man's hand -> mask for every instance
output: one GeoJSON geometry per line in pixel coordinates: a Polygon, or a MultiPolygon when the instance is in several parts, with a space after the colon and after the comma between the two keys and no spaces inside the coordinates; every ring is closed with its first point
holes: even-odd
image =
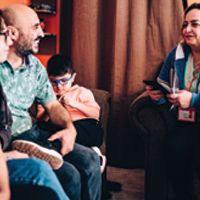
{"type": "Polygon", "coordinates": [[[62,145],[61,152],[62,156],[66,155],[67,154],[73,150],[74,146],[77,133],[73,125],[69,127],[61,130],[52,135],[51,136],[51,137],[47,140],[52,141],[56,139],[59,139],[61,141],[62,145]]]}
{"type": "Polygon", "coordinates": [[[164,98],[164,96],[162,92],[163,91],[157,90],[152,90],[152,86],[146,86],[146,90],[148,90],[149,95],[151,99],[157,101],[163,98],[164,98]]]}
{"type": "Polygon", "coordinates": [[[192,99],[192,93],[188,91],[184,90],[180,90],[178,91],[174,94],[167,94],[168,101],[172,104],[176,106],[179,106],[183,108],[188,108],[190,106],[192,99]]]}
{"type": "Polygon", "coordinates": [[[44,107],[49,115],[50,117],[51,122],[63,128],[63,130],[57,132],[50,137],[49,140],[52,141],[56,139],[58,139],[60,140],[62,144],[61,153],[63,156],[67,154],[71,151],[73,150],[77,133],[69,114],[67,110],[56,100],[48,104],[44,105],[44,107]]]}

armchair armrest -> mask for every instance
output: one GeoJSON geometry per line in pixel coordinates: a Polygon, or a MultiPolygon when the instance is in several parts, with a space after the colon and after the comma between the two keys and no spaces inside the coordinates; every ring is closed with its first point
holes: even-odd
{"type": "Polygon", "coordinates": [[[133,127],[140,136],[144,139],[145,147],[145,199],[150,200],[161,200],[159,199],[166,200],[166,191],[167,181],[166,174],[163,161],[162,152],[163,141],[164,141],[166,135],[175,127],[176,121],[175,117],[173,113],[169,111],[171,105],[169,104],[157,105],[153,103],[149,96],[147,91],[145,91],[132,102],[129,109],[129,116],[130,122],[133,127]]]}
{"type": "Polygon", "coordinates": [[[161,133],[161,135],[163,131],[167,133],[171,131],[174,127],[176,121],[173,113],[169,111],[171,105],[166,103],[167,104],[158,105],[152,102],[152,101],[149,96],[147,91],[145,91],[134,100],[131,104],[129,110],[129,116],[131,124],[136,130],[143,138],[145,140],[147,139],[150,133],[157,136],[157,133],[161,133]]]}
{"type": "Polygon", "coordinates": [[[104,133],[103,142],[100,148],[102,153],[105,155],[106,153],[106,144],[107,132],[107,128],[109,116],[110,110],[111,96],[110,92],[104,90],[98,89],[91,89],[91,90],[93,94],[95,99],[101,108],[100,113],[100,117],[99,119],[101,123],[103,130],[104,133]]]}

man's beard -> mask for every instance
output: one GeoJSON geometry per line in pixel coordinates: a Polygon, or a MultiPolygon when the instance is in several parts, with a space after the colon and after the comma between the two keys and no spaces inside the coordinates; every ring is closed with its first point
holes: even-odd
{"type": "Polygon", "coordinates": [[[37,52],[32,50],[33,49],[29,49],[29,50],[25,47],[27,46],[21,45],[19,42],[16,46],[16,50],[17,54],[21,57],[23,57],[27,55],[33,54],[38,52],[38,49],[37,52]]]}
{"type": "MultiPolygon", "coordinates": [[[[31,47],[32,40],[28,38],[26,40],[26,36],[25,36],[22,34],[21,33],[18,41],[16,45],[16,53],[21,57],[28,56],[26,55],[34,54],[38,53],[39,49],[40,48],[38,48],[34,50],[31,47]]],[[[43,37],[40,36],[36,38],[35,41],[39,40],[43,37]]]]}

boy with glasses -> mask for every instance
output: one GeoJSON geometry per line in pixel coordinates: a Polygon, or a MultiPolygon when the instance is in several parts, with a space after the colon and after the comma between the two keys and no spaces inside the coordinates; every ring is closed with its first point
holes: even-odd
{"type": "MultiPolygon", "coordinates": [[[[54,91],[58,98],[58,101],[66,108],[69,113],[77,132],[76,142],[85,146],[91,147],[97,152],[100,157],[101,163],[101,173],[105,169],[106,157],[102,155],[99,149],[102,143],[103,139],[103,131],[101,125],[99,121],[100,108],[95,100],[93,95],[91,91],[83,87],[77,85],[73,85],[76,75],[71,58],[64,55],[56,54],[50,58],[47,64],[47,70],[51,84],[52,84],[54,91]]],[[[38,119],[47,121],[49,119],[48,115],[45,111],[41,105],[38,105],[38,110],[37,117],[38,119]]],[[[38,122],[39,126],[40,127],[45,129],[51,127],[50,125],[42,126],[42,122],[38,122]]]]}

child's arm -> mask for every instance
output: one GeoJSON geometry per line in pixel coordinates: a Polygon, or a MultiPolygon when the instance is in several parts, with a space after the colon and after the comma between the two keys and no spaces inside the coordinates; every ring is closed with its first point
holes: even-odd
{"type": "Polygon", "coordinates": [[[38,105],[37,108],[37,112],[36,119],[43,120],[44,121],[48,121],[49,120],[49,116],[45,110],[41,105],[38,105]]]}
{"type": "Polygon", "coordinates": [[[60,102],[65,106],[65,105],[70,106],[74,108],[75,108],[83,113],[87,116],[93,118],[99,119],[99,109],[93,106],[84,104],[73,99],[73,98],[66,95],[60,98],[60,102]]]}

